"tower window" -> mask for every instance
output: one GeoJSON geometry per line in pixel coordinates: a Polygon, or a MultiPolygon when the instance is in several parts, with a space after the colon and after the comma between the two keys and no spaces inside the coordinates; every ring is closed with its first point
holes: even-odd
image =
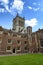
{"type": "Polygon", "coordinates": [[[20,31],[20,26],[19,28],[19,33],[20,31]]]}
{"type": "Polygon", "coordinates": [[[30,28],[29,30],[29,35],[30,33],[30,28]]]}

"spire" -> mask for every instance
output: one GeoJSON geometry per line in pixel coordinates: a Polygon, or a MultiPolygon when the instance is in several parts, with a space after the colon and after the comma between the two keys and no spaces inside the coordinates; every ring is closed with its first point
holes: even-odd
{"type": "Polygon", "coordinates": [[[17,15],[18,17],[18,13],[17,11],[17,15]]]}

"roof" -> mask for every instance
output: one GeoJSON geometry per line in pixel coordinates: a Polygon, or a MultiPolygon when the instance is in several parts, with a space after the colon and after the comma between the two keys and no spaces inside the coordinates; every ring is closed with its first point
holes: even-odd
{"type": "Polygon", "coordinates": [[[12,20],[14,20],[18,17],[24,20],[26,19],[24,17],[20,17],[18,13],[17,13],[16,17],[12,20]]]}
{"type": "Polygon", "coordinates": [[[1,31],[5,30],[1,27],[3,26],[0,26],[0,31],[1,31]]]}

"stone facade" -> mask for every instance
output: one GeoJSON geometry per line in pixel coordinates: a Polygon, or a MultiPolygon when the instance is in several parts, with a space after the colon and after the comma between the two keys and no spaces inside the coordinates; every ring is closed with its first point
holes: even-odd
{"type": "Polygon", "coordinates": [[[26,29],[25,26],[25,19],[19,16],[18,17],[18,13],[17,15],[13,20],[13,28],[11,30],[5,29],[4,28],[0,26],[0,54],[7,54],[20,53],[43,53],[43,29],[39,29],[38,31],[34,32],[32,32],[32,27],[30,26],[29,25],[26,29]]]}

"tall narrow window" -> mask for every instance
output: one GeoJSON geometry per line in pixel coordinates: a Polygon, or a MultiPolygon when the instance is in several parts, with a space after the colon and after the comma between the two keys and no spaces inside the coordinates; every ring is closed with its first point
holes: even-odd
{"type": "Polygon", "coordinates": [[[2,42],[2,38],[0,36],[0,44],[2,42]]]}
{"type": "Polygon", "coordinates": [[[26,45],[24,49],[27,50],[27,46],[26,45]]]}
{"type": "Polygon", "coordinates": [[[18,45],[17,50],[20,50],[20,46],[19,47],[18,45]]]}
{"type": "Polygon", "coordinates": [[[43,39],[40,39],[40,43],[43,48],[43,39]]]}
{"type": "Polygon", "coordinates": [[[17,42],[19,45],[20,41],[20,40],[18,40],[17,42]]]}
{"type": "Polygon", "coordinates": [[[27,41],[23,42],[26,44],[27,44],[27,41]]]}
{"type": "Polygon", "coordinates": [[[10,39],[8,39],[8,43],[12,43],[12,40],[10,39]]]}

